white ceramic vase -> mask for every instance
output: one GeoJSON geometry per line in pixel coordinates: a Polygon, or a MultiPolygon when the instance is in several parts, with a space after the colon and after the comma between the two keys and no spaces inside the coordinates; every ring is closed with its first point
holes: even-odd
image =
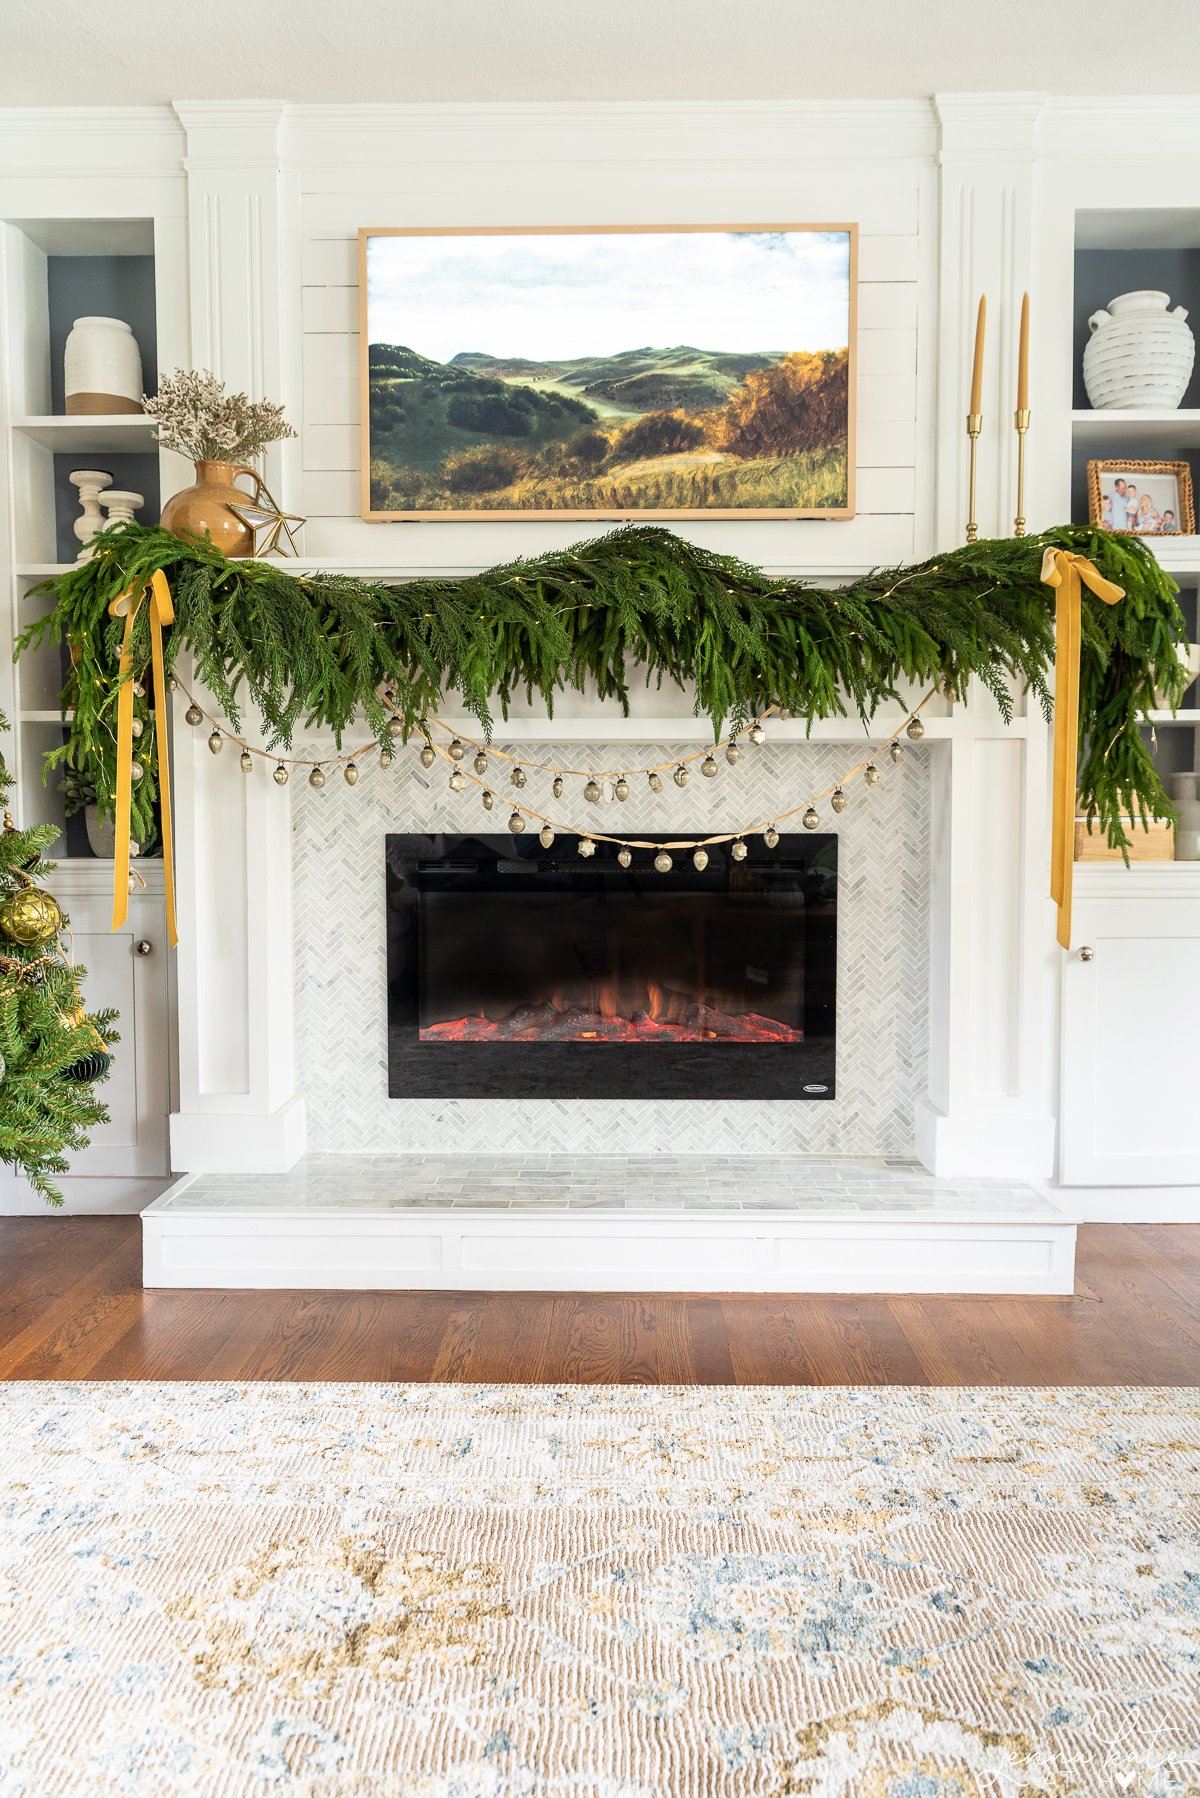
{"type": "Polygon", "coordinates": [[[99,316],[76,318],[65,348],[65,413],[105,415],[141,412],[143,390],[140,351],[129,325],[118,319],[99,316]]]}
{"type": "Polygon", "coordinates": [[[1169,296],[1161,291],[1143,290],[1119,295],[1089,318],[1090,337],[1083,355],[1084,382],[1090,403],[1095,409],[1177,408],[1191,379],[1196,345],[1183,306],[1169,311],[1169,296]]]}

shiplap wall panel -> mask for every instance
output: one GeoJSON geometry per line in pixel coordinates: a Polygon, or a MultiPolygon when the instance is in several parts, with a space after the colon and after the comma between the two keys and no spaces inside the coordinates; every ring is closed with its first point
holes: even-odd
{"type": "Polygon", "coordinates": [[[303,354],[303,510],[309,519],[304,546],[308,555],[397,567],[466,567],[526,554],[608,529],[611,521],[438,521],[414,539],[412,526],[367,525],[359,516],[359,312],[356,235],[359,227],[621,223],[856,222],[859,229],[857,369],[856,517],[850,521],[680,520],[686,535],[772,568],[826,571],[901,560],[915,554],[933,370],[918,364],[918,322],[936,280],[936,243],[928,226],[936,174],[931,149],[899,151],[881,183],[880,165],[823,154],[810,122],[745,116],[707,128],[639,117],[613,136],[565,118],[524,120],[512,112],[480,127],[432,114],[428,120],[368,120],[333,154],[322,124],[300,125],[296,158],[300,173],[303,354]]]}

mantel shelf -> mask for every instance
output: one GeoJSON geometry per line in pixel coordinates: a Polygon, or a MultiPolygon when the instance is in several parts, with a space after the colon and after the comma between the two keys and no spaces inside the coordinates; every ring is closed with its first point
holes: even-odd
{"type": "Polygon", "coordinates": [[[10,424],[13,432],[51,451],[65,453],[125,454],[157,451],[153,421],[140,413],[114,415],[25,415],[12,418],[10,424]]]}

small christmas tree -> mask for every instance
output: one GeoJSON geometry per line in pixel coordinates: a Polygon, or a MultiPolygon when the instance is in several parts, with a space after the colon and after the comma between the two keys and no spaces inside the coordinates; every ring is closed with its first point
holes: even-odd
{"type": "MultiPolygon", "coordinates": [[[[54,898],[40,883],[53,867],[41,858],[59,833],[49,824],[18,831],[5,810],[0,839],[0,1162],[14,1165],[50,1205],[60,1205],[63,1197],[50,1176],[68,1171],[67,1152],[85,1147],[92,1129],[110,1115],[94,1091],[96,1081],[106,1078],[111,1064],[106,1045],[116,1041],[113,1011],[86,1015],[80,1001],[79,984],[85,970],[72,966],[60,947],[60,932],[65,922],[54,898]]],[[[6,764],[0,754],[0,810],[4,810],[12,780],[6,764]]],[[[0,713],[0,733],[8,727],[0,713]]]]}

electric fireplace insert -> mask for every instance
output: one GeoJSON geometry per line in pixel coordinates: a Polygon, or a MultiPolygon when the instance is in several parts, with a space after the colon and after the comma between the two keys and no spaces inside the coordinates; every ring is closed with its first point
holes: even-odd
{"type": "Polygon", "coordinates": [[[654,869],[654,850],[637,850],[629,870],[618,865],[615,845],[598,844],[593,858],[580,858],[574,839],[560,839],[547,850],[531,832],[528,836],[389,835],[386,839],[389,1039],[389,1093],[394,1097],[750,1098],[823,1100],[835,1097],[837,837],[823,834],[784,835],[772,850],[758,836],[748,839],[746,860],[733,860],[729,845],[712,846],[706,868],[696,870],[689,852],[674,851],[669,873],[654,869]]]}

